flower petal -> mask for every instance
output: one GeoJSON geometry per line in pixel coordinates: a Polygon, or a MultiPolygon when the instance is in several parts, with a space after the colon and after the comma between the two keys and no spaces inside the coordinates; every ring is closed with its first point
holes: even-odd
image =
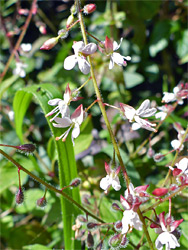
{"type": "Polygon", "coordinates": [[[114,66],[114,62],[112,56],[110,58],[109,69],[111,70],[114,66]]]}
{"type": "Polygon", "coordinates": [[[64,64],[64,68],[67,70],[71,70],[76,64],[78,60],[77,57],[78,56],[72,55],[70,56],[69,56],[65,59],[64,64]]]}
{"type": "Polygon", "coordinates": [[[106,191],[109,187],[111,184],[111,179],[107,174],[107,176],[101,179],[100,184],[100,188],[106,191]]]}
{"type": "Polygon", "coordinates": [[[126,104],[120,103],[120,107],[123,112],[124,112],[125,118],[126,118],[130,121],[128,122],[132,122],[135,114],[136,112],[136,111],[133,107],[126,104]]]}
{"type": "Polygon", "coordinates": [[[115,191],[119,191],[121,188],[120,182],[118,176],[116,176],[112,181],[112,187],[113,187],[115,191]]]}
{"type": "Polygon", "coordinates": [[[90,43],[88,44],[82,49],[82,53],[86,54],[84,55],[89,55],[95,53],[97,49],[97,45],[94,43],[90,43]]]}
{"type": "Polygon", "coordinates": [[[80,57],[79,55],[78,60],[78,64],[80,71],[84,74],[88,74],[90,71],[90,65],[88,61],[83,57],[80,57]]]}
{"type": "Polygon", "coordinates": [[[61,118],[57,117],[54,119],[57,123],[58,124],[54,123],[53,124],[54,127],[64,128],[70,126],[72,123],[71,119],[67,117],[61,118]]]}
{"type": "Polygon", "coordinates": [[[120,41],[119,46],[118,44],[115,40],[113,43],[113,51],[117,51],[115,50],[119,49],[119,47],[120,47],[123,40],[123,38],[121,38],[120,41]]]}
{"type": "Polygon", "coordinates": [[[59,98],[54,98],[56,99],[49,100],[48,103],[49,105],[54,106],[58,105],[59,102],[63,100],[59,98]]]}
{"type": "Polygon", "coordinates": [[[72,138],[77,138],[78,137],[80,133],[80,129],[79,124],[76,123],[72,131],[72,138]]]}
{"type": "Polygon", "coordinates": [[[73,46],[72,47],[73,49],[75,54],[77,55],[79,51],[80,52],[81,52],[85,46],[84,42],[82,41],[78,41],[80,42],[74,42],[73,46]]]}
{"type": "Polygon", "coordinates": [[[114,59],[113,60],[117,65],[122,66],[124,65],[124,57],[118,53],[115,52],[110,56],[114,59]]]}

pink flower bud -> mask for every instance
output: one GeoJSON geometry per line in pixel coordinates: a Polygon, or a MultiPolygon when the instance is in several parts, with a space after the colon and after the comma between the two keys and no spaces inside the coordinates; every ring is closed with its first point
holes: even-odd
{"type": "Polygon", "coordinates": [[[42,26],[39,26],[39,30],[41,34],[45,35],[47,32],[46,27],[44,25],[40,25],[42,26]]]}
{"type": "Polygon", "coordinates": [[[66,26],[67,28],[71,26],[72,23],[73,25],[74,21],[74,16],[71,14],[68,18],[66,24],[66,26]]]}
{"type": "Polygon", "coordinates": [[[16,194],[16,203],[18,204],[22,204],[24,200],[24,195],[23,191],[21,187],[19,187],[19,189],[17,193],[16,194]]]}
{"type": "Polygon", "coordinates": [[[177,176],[183,171],[181,169],[177,169],[177,168],[173,170],[173,176],[177,176]]]}
{"type": "Polygon", "coordinates": [[[152,193],[153,195],[158,196],[162,196],[168,193],[168,189],[166,188],[159,188],[155,189],[152,193]]]}
{"type": "Polygon", "coordinates": [[[83,9],[84,11],[83,10],[84,14],[90,14],[96,10],[96,5],[94,4],[88,4],[86,5],[85,5],[83,9]]]}
{"type": "Polygon", "coordinates": [[[160,153],[157,154],[155,154],[154,157],[153,157],[155,162],[160,162],[162,159],[163,161],[164,155],[160,153]]]}
{"type": "Polygon", "coordinates": [[[19,9],[18,12],[19,15],[23,15],[27,16],[29,13],[29,9],[19,9]]]}
{"type": "Polygon", "coordinates": [[[44,197],[41,198],[37,200],[37,205],[40,207],[45,207],[47,203],[46,198],[44,197]]]}
{"type": "Polygon", "coordinates": [[[88,233],[87,240],[87,246],[88,248],[92,248],[94,245],[94,240],[92,235],[89,231],[88,233]]]}
{"type": "Polygon", "coordinates": [[[51,38],[44,42],[44,43],[41,47],[40,49],[45,50],[49,50],[53,48],[58,42],[58,37],[54,37],[52,38],[51,38]]]}
{"type": "Polygon", "coordinates": [[[71,181],[70,186],[72,187],[76,187],[80,185],[81,181],[81,179],[79,178],[75,178],[75,179],[71,181]]]}

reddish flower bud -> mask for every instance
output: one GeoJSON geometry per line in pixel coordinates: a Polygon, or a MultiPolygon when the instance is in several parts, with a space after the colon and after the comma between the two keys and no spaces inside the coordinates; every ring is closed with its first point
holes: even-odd
{"type": "Polygon", "coordinates": [[[94,245],[94,240],[92,235],[89,231],[88,233],[87,240],[87,246],[88,248],[92,248],[94,245]]]}
{"type": "Polygon", "coordinates": [[[77,218],[79,221],[85,223],[83,222],[87,222],[87,219],[82,215],[78,215],[77,218]]]}
{"type": "Polygon", "coordinates": [[[29,13],[29,9],[19,9],[18,12],[19,15],[23,15],[27,16],[29,13]]]}
{"type": "Polygon", "coordinates": [[[159,188],[155,189],[152,193],[153,195],[158,196],[162,196],[168,193],[168,189],[166,188],[159,188]]]}
{"type": "Polygon", "coordinates": [[[117,231],[122,229],[122,222],[121,221],[117,221],[114,225],[114,226],[117,231]]]}
{"type": "Polygon", "coordinates": [[[116,234],[112,236],[109,240],[109,244],[112,248],[116,248],[120,245],[122,238],[122,234],[116,234]]]}
{"type": "Polygon", "coordinates": [[[18,204],[22,204],[24,200],[24,195],[23,191],[21,187],[19,187],[19,189],[17,193],[16,194],[16,203],[18,204]]]}
{"type": "Polygon", "coordinates": [[[82,196],[82,202],[88,205],[92,205],[91,204],[89,200],[90,196],[86,194],[82,196]]]}
{"type": "Polygon", "coordinates": [[[177,168],[173,170],[173,176],[178,176],[182,171],[183,170],[177,168]]]}
{"type": "Polygon", "coordinates": [[[112,205],[112,209],[116,210],[117,211],[122,211],[122,210],[117,203],[113,203],[112,205]]]}
{"type": "Polygon", "coordinates": [[[160,162],[162,159],[163,161],[164,155],[160,153],[156,154],[155,154],[153,158],[155,162],[160,162]]]}
{"type": "Polygon", "coordinates": [[[124,248],[128,245],[129,241],[126,236],[127,235],[123,235],[120,245],[120,247],[123,247],[124,248]]]}
{"type": "Polygon", "coordinates": [[[84,14],[90,14],[96,10],[96,5],[94,4],[88,4],[84,6],[83,10],[84,14]]]}
{"type": "Polygon", "coordinates": [[[102,241],[96,246],[96,250],[102,250],[103,242],[102,241]]]}
{"type": "Polygon", "coordinates": [[[45,35],[47,32],[46,27],[44,25],[40,25],[42,26],[39,26],[39,30],[41,34],[45,35]]]}
{"type": "Polygon", "coordinates": [[[72,180],[70,184],[71,187],[76,187],[80,185],[81,181],[81,179],[80,178],[76,178],[72,180]]]}
{"type": "Polygon", "coordinates": [[[93,229],[99,226],[101,224],[90,222],[88,223],[87,224],[87,228],[90,229],[88,230],[93,229]]]}
{"type": "Polygon", "coordinates": [[[54,37],[52,38],[51,38],[44,42],[44,43],[40,48],[40,49],[45,50],[49,50],[53,48],[58,42],[58,37],[54,37]]]}
{"type": "Polygon", "coordinates": [[[37,200],[37,205],[40,207],[45,207],[47,203],[46,198],[44,197],[41,198],[37,200]]]}
{"type": "Polygon", "coordinates": [[[36,148],[34,144],[25,144],[18,146],[17,149],[25,153],[33,153],[34,152],[36,148]]]}

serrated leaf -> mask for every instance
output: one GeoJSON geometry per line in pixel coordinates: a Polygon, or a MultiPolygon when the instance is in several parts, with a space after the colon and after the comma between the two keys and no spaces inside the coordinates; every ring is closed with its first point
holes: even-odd
{"type": "MultiPolygon", "coordinates": [[[[48,100],[55,98],[61,98],[61,93],[53,85],[49,84],[41,84],[39,85],[33,85],[20,90],[16,94],[14,102],[14,108],[16,120],[16,127],[19,137],[23,138],[22,132],[22,128],[23,118],[25,114],[27,109],[22,107],[22,100],[25,100],[27,107],[31,101],[31,97],[34,96],[36,100],[40,105],[42,109],[44,114],[46,114],[52,109],[48,104],[48,100]],[[22,114],[19,109],[19,107],[22,111],[22,114]]],[[[75,159],[73,146],[72,144],[71,135],[69,135],[66,140],[66,142],[58,141],[54,140],[57,151],[58,155],[59,177],[60,183],[60,188],[69,185],[72,180],[77,177],[77,171],[75,159]]],[[[75,218],[78,213],[78,209],[74,206],[62,196],[59,198],[61,199],[62,213],[64,228],[64,233],[65,249],[75,249],[77,242],[70,240],[74,237],[74,233],[72,230],[72,226],[74,222],[75,218]]],[[[76,201],[79,203],[80,201],[79,190],[76,188],[72,190],[66,188],[65,192],[76,201]]],[[[54,137],[54,138],[61,135],[65,129],[61,129],[53,127],[52,123],[50,122],[48,117],[47,121],[50,128],[54,137]]]]}

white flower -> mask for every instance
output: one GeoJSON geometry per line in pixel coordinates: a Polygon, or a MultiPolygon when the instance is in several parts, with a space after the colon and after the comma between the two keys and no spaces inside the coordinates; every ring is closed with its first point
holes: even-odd
{"type": "MultiPolygon", "coordinates": [[[[177,149],[181,151],[181,149],[182,151],[184,147],[183,143],[182,146],[181,144],[182,140],[185,133],[185,131],[179,123],[174,123],[173,125],[176,130],[178,133],[177,138],[179,139],[175,139],[171,141],[171,146],[172,146],[174,150],[178,150],[177,149]],[[181,147],[179,146],[181,145],[181,147]]],[[[186,137],[184,141],[184,142],[188,140],[188,135],[186,135],[186,137]]]]}
{"type": "Polygon", "coordinates": [[[180,246],[177,239],[173,233],[179,225],[180,224],[183,222],[183,219],[175,221],[168,213],[165,218],[165,215],[164,217],[165,212],[163,212],[159,215],[159,219],[161,228],[160,228],[156,231],[160,234],[159,235],[156,240],[155,244],[157,249],[160,250],[162,250],[164,245],[166,246],[166,250],[175,249],[175,248],[180,246]]]}
{"type": "Polygon", "coordinates": [[[157,111],[156,108],[150,108],[150,101],[147,99],[142,103],[140,107],[136,110],[132,107],[126,104],[120,103],[120,107],[124,114],[125,118],[126,118],[130,121],[128,122],[134,122],[132,125],[132,129],[135,130],[139,129],[140,128],[144,128],[148,130],[156,132],[157,131],[153,128],[151,128],[157,125],[152,123],[144,119],[140,118],[141,117],[148,117],[153,116],[156,112],[157,111]]]}
{"type": "Polygon", "coordinates": [[[104,53],[108,56],[110,56],[110,60],[109,69],[112,69],[114,67],[114,63],[115,63],[120,66],[125,66],[127,65],[126,60],[128,61],[132,59],[131,58],[130,56],[123,56],[116,52],[113,52],[119,49],[121,45],[123,38],[120,39],[120,43],[118,46],[118,43],[116,41],[112,42],[113,41],[106,36],[105,42],[102,42],[103,46],[103,48],[99,46],[99,50],[103,53],[104,53]]]}
{"type": "Polygon", "coordinates": [[[188,86],[186,83],[185,85],[181,83],[182,84],[177,85],[173,90],[173,93],[165,92],[163,93],[164,95],[162,99],[162,102],[168,103],[170,102],[177,101],[178,103],[178,104],[182,105],[183,103],[183,99],[187,98],[188,96],[188,86]]]}
{"type": "Polygon", "coordinates": [[[16,62],[16,67],[13,71],[14,76],[15,75],[19,75],[22,79],[23,78],[26,76],[26,72],[25,72],[24,68],[27,68],[27,65],[22,63],[23,62],[16,62]]]}
{"type": "Polygon", "coordinates": [[[21,50],[24,52],[28,52],[32,49],[32,45],[29,43],[22,43],[20,46],[21,50]]]}
{"type": "Polygon", "coordinates": [[[157,238],[155,242],[155,245],[158,250],[162,250],[163,249],[163,245],[166,245],[166,250],[175,249],[175,248],[180,246],[175,236],[172,234],[168,232],[164,232],[160,234],[157,238]]]}
{"type": "Polygon", "coordinates": [[[125,193],[124,194],[125,200],[126,198],[129,203],[129,199],[131,195],[131,200],[132,204],[135,202],[141,202],[143,203],[147,201],[148,199],[148,195],[146,191],[146,189],[147,189],[149,185],[137,186],[139,187],[134,188],[133,184],[131,182],[129,185],[129,189],[126,189],[125,193]]]}
{"type": "Polygon", "coordinates": [[[56,136],[56,140],[62,139],[62,141],[65,141],[71,129],[72,129],[71,137],[74,146],[74,139],[78,137],[80,133],[80,126],[82,123],[84,119],[84,114],[83,107],[81,104],[74,112],[71,116],[69,119],[69,117],[65,117],[61,118],[57,117],[54,119],[56,123],[53,123],[53,126],[59,128],[64,128],[69,127],[67,131],[62,134],[61,136],[57,137],[56,136]]]}
{"type": "Polygon", "coordinates": [[[142,230],[142,223],[139,218],[138,214],[131,209],[130,210],[126,210],[123,212],[122,225],[122,234],[123,234],[127,233],[130,229],[131,231],[133,227],[134,228],[140,231],[142,230]]]}
{"type": "Polygon", "coordinates": [[[67,84],[67,85],[63,98],[64,96],[64,100],[60,99],[61,98],[56,98],[48,101],[48,104],[52,106],[58,106],[56,107],[51,111],[47,114],[46,113],[46,117],[50,116],[57,112],[57,114],[51,119],[49,120],[52,121],[60,114],[61,114],[62,118],[65,117],[69,117],[70,115],[70,111],[68,105],[70,101],[71,95],[71,91],[69,87],[69,84],[67,84]]]}
{"type": "Polygon", "coordinates": [[[188,158],[184,158],[179,161],[179,162],[175,164],[177,168],[181,170],[183,174],[187,175],[188,177],[188,158]]]}
{"type": "Polygon", "coordinates": [[[72,47],[74,51],[75,55],[69,56],[65,59],[64,63],[64,67],[66,70],[70,70],[78,63],[79,68],[83,74],[88,74],[90,71],[90,65],[86,59],[87,56],[94,53],[97,49],[97,45],[93,43],[90,43],[86,45],[81,41],[77,42],[75,42],[72,47]]]}
{"type": "Polygon", "coordinates": [[[116,191],[117,191],[121,189],[121,187],[118,175],[120,171],[121,167],[116,168],[118,169],[112,170],[109,165],[105,162],[105,169],[107,173],[106,177],[102,178],[100,182],[100,188],[106,191],[108,190],[111,185],[116,191]]]}
{"type": "Polygon", "coordinates": [[[166,103],[166,105],[159,107],[157,107],[161,112],[156,113],[155,115],[156,119],[164,120],[166,118],[167,114],[173,111],[174,109],[172,105],[167,105],[166,103]]]}

